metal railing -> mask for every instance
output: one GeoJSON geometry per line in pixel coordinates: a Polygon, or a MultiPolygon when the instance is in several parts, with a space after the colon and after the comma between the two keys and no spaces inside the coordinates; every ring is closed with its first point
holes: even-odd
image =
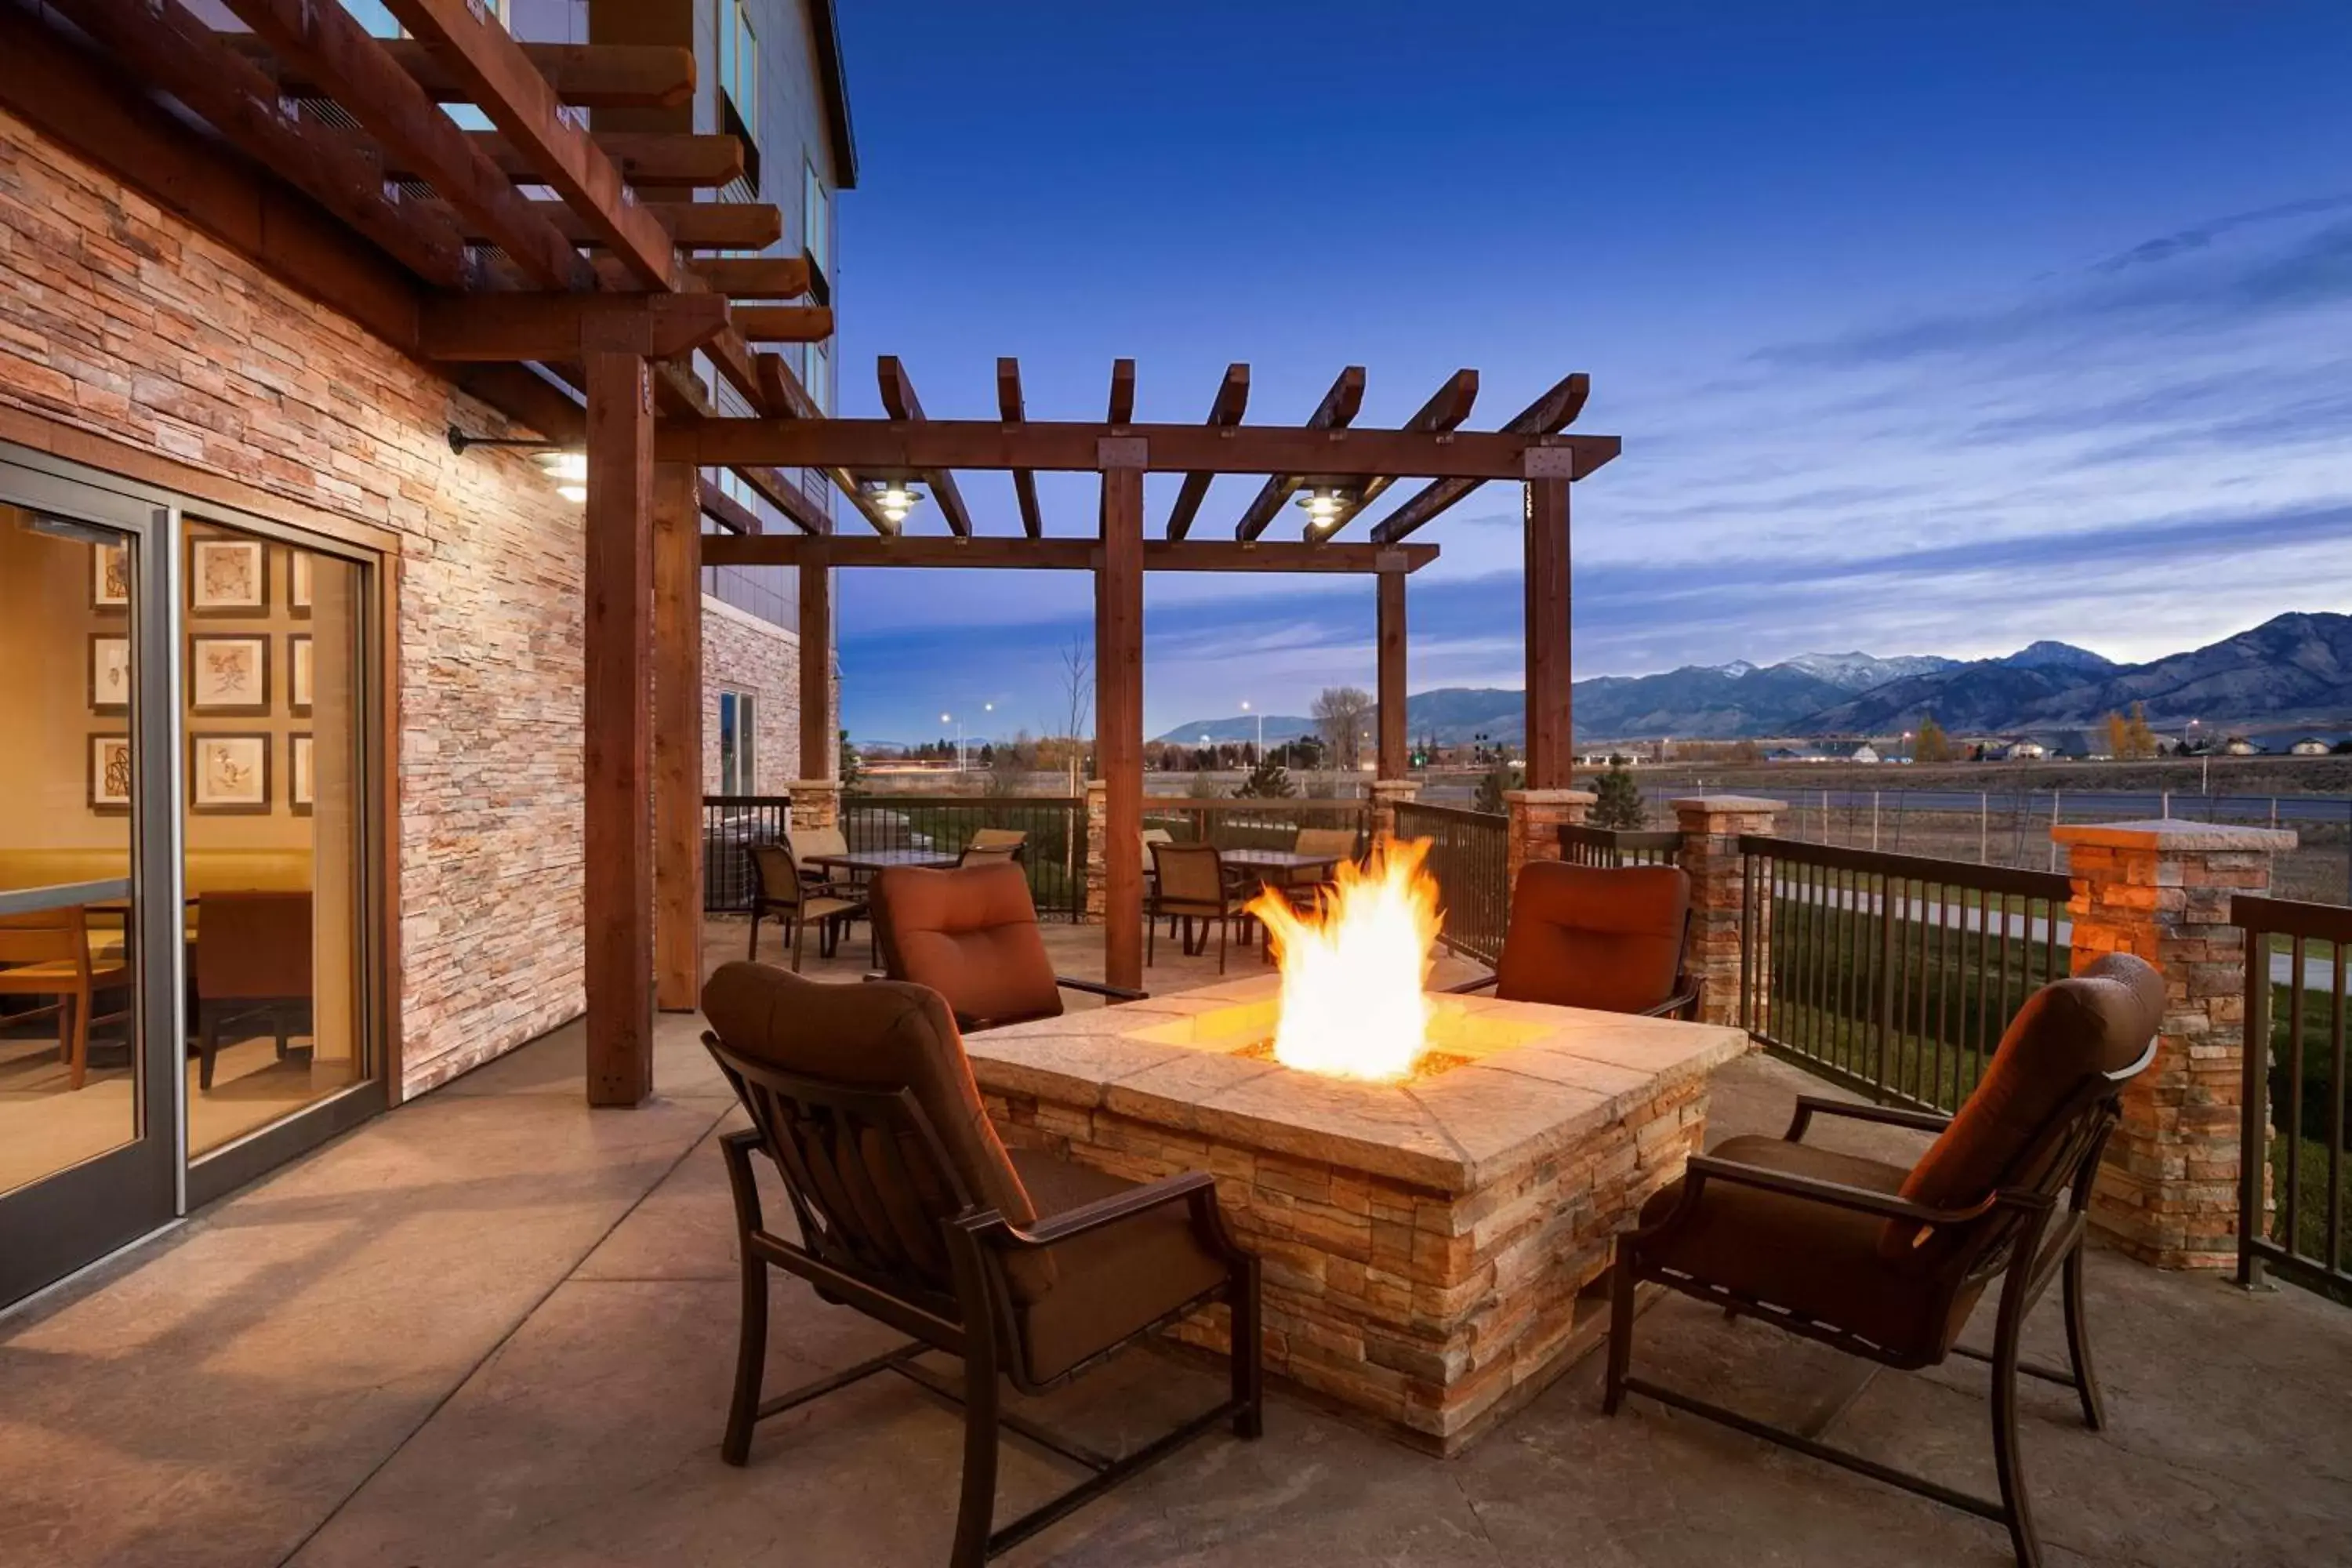
{"type": "Polygon", "coordinates": [[[1212,842],[1223,848],[1289,848],[1301,827],[1353,829],[1360,845],[1367,841],[1370,822],[1369,802],[1360,798],[1234,798],[1146,797],[1143,803],[1143,827],[1166,831],[1178,842],[1212,842]]]}
{"type": "Polygon", "coordinates": [[[1559,835],[1564,858],[1575,864],[1608,868],[1644,865],[1677,865],[1683,835],[1677,830],[1622,830],[1571,824],[1559,826],[1559,835]]]}
{"type": "Polygon", "coordinates": [[[2300,1284],[2352,1301],[2352,1267],[2347,1267],[2347,1132],[2352,1082],[2347,1076],[2346,961],[2352,952],[2352,908],[2241,896],[2232,900],[2231,921],[2244,933],[2245,973],[2239,1278],[2246,1285],[2259,1282],[2266,1266],[2300,1284]],[[2285,953],[2283,983],[2272,958],[2276,951],[2285,953]]]}
{"type": "Polygon", "coordinates": [[[1412,802],[1396,806],[1397,837],[1406,839],[1427,839],[1432,843],[1426,867],[1439,887],[1444,920],[1442,940],[1456,951],[1491,965],[1499,960],[1508,920],[1507,816],[1454,807],[1412,802]]]}
{"type": "Polygon", "coordinates": [[[2014,1013],[2038,986],[2070,972],[2069,931],[2063,918],[2071,885],[2064,875],[1744,836],[1741,1024],[1767,1048],[1834,1082],[1883,1101],[1953,1111],[1974,1088],[2014,1013]]]}
{"type": "MultiPolygon", "coordinates": [[[[926,796],[889,795],[845,796],[840,808],[840,826],[850,853],[914,849],[954,856],[982,828],[1018,830],[1026,836],[1019,857],[1041,919],[1081,921],[1085,913],[1086,812],[1083,801],[1066,797],[926,796]]],[[[782,796],[710,796],[705,798],[704,828],[705,910],[715,913],[749,910],[754,888],[748,850],[753,844],[776,842],[790,826],[790,799],[782,796]]]]}

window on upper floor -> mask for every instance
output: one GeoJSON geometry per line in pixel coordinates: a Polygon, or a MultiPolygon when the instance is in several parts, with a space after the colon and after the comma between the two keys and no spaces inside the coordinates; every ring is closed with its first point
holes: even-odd
{"type": "Polygon", "coordinates": [[[719,72],[721,129],[744,143],[745,179],[756,195],[760,182],[760,153],[757,136],[760,125],[760,70],[759,49],[748,0],[718,0],[719,72]]]}
{"type": "Polygon", "coordinates": [[[804,162],[803,226],[803,246],[819,282],[814,291],[821,302],[829,299],[831,261],[830,240],[830,194],[812,162],[804,162]]]}

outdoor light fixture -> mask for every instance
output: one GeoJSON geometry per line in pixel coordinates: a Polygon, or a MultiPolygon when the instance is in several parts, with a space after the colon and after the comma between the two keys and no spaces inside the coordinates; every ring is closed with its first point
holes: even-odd
{"type": "Polygon", "coordinates": [[[587,498],[587,463],[584,450],[534,438],[470,437],[454,426],[447,429],[447,440],[452,451],[461,456],[477,446],[530,450],[564,500],[583,505],[587,498]]]}
{"type": "Polygon", "coordinates": [[[887,520],[895,524],[902,521],[913,508],[925,499],[922,492],[899,480],[868,480],[860,485],[861,493],[868,499],[887,520]]]}
{"type": "Polygon", "coordinates": [[[1314,487],[1298,496],[1297,504],[1308,513],[1311,525],[1318,528],[1328,528],[1334,525],[1349,498],[1337,487],[1314,487]]]}

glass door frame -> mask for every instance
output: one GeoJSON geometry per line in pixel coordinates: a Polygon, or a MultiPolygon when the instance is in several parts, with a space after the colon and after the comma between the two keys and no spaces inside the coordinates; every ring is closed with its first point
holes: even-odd
{"type": "MultiPolygon", "coordinates": [[[[21,1205],[28,1215],[25,1235],[43,1238],[58,1258],[80,1258],[53,1279],[107,1256],[383,1110],[396,1101],[398,1079],[395,815],[392,641],[396,625],[397,557],[321,528],[311,530],[0,441],[0,501],[137,533],[135,668],[138,679],[134,860],[143,952],[139,980],[142,1136],[131,1143],[60,1174],[68,1178],[119,1160],[138,1173],[67,1183],[51,1177],[0,1199],[0,1259],[10,1259],[21,1205]],[[352,564],[360,574],[353,601],[359,622],[353,667],[354,816],[355,1027],[366,1075],[357,1082],[191,1161],[187,1153],[184,777],[186,728],[182,710],[184,572],[190,521],[220,524],[352,564]]],[[[14,1260],[0,1263],[0,1312],[25,1291],[14,1260]]]]}

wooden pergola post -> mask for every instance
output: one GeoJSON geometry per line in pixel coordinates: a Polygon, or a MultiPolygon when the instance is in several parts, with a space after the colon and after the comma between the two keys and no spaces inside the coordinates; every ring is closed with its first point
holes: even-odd
{"type": "Polygon", "coordinates": [[[829,762],[837,730],[833,712],[831,573],[823,562],[804,562],[798,566],[800,731],[798,778],[824,780],[837,775],[829,762]]]}
{"type": "Polygon", "coordinates": [[[1571,722],[1570,479],[1564,477],[1528,478],[1524,483],[1526,729],[1528,763],[1527,787],[1536,790],[1565,789],[1571,785],[1574,757],[1571,722]]]}
{"type": "Polygon", "coordinates": [[[1097,756],[1107,795],[1103,850],[1105,871],[1105,979],[1111,985],[1139,989],[1142,982],[1144,940],[1141,862],[1142,773],[1143,470],[1140,465],[1112,467],[1132,443],[1105,438],[1102,482],[1102,540],[1096,574],[1097,756]]]}
{"type": "Polygon", "coordinates": [[[1386,781],[1404,779],[1408,774],[1410,745],[1407,721],[1407,647],[1406,574],[1401,571],[1384,571],[1377,574],[1377,673],[1378,741],[1376,778],[1386,781]]]}
{"type": "Polygon", "coordinates": [[[701,974],[703,720],[699,480],[696,470],[684,465],[664,463],[655,470],[652,502],[654,626],[654,747],[656,1004],[661,1011],[689,1012],[697,1008],[701,974]]]}
{"type": "Polygon", "coordinates": [[[653,675],[653,457],[655,414],[649,365],[636,351],[593,347],[586,354],[588,472],[585,528],[583,750],[586,1084],[591,1105],[633,1106],[650,1095],[654,1005],[654,881],[650,838],[652,802],[650,688],[653,675]]]}

